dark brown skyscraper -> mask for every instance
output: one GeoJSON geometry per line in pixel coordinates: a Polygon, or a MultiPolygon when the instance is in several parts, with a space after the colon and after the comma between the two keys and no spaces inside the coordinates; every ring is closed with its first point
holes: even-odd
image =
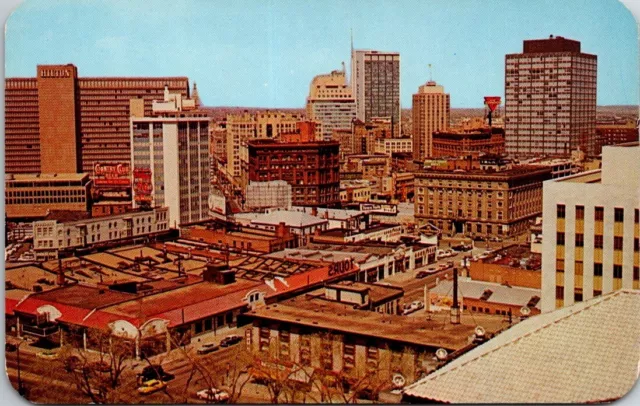
{"type": "Polygon", "coordinates": [[[63,65],[38,65],[36,78],[8,78],[5,82],[6,141],[5,168],[7,173],[68,172],[92,172],[96,162],[130,163],[129,121],[129,100],[140,98],[144,100],[145,115],[151,115],[151,101],[162,99],[165,85],[173,92],[178,92],[187,97],[189,93],[188,77],[115,77],[77,78],[77,69],[73,64],[63,65]]]}

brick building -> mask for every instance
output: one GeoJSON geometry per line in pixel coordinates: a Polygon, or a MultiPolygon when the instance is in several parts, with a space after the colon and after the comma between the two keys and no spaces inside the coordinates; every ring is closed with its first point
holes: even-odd
{"type": "Polygon", "coordinates": [[[625,124],[596,124],[596,149],[595,154],[598,155],[602,153],[602,147],[604,146],[620,144],[630,142],[638,141],[638,127],[635,122],[631,121],[625,124]]]}
{"type": "Polygon", "coordinates": [[[454,170],[438,169],[429,169],[415,174],[416,180],[415,219],[420,224],[431,223],[445,232],[462,233],[469,235],[516,235],[528,230],[529,222],[542,213],[542,182],[551,178],[551,168],[541,168],[520,166],[501,170],[489,169],[454,170]]]}
{"type": "Polygon", "coordinates": [[[541,257],[540,253],[532,253],[528,246],[515,245],[487,254],[481,255],[476,259],[470,261],[468,271],[468,275],[472,280],[492,282],[512,286],[528,287],[537,289],[541,289],[541,257]]]}
{"type": "Polygon", "coordinates": [[[316,206],[331,207],[340,204],[339,191],[340,182],[339,167],[339,143],[334,141],[294,142],[278,142],[274,140],[253,140],[248,142],[249,156],[249,180],[262,182],[276,180],[286,180],[292,187],[292,204],[302,206],[316,206]]]}
{"type": "Polygon", "coordinates": [[[151,113],[151,100],[162,98],[165,84],[173,92],[189,96],[189,84],[187,77],[93,77],[79,78],[76,65],[38,65],[36,78],[5,78],[5,112],[6,116],[5,133],[5,173],[66,173],[91,172],[97,162],[130,163],[129,116],[129,99],[144,99],[144,113],[151,113]]]}
{"type": "Polygon", "coordinates": [[[481,128],[459,132],[437,131],[432,134],[432,157],[444,157],[448,156],[453,157],[464,155],[469,153],[476,152],[495,154],[503,154],[505,151],[505,146],[504,129],[498,128],[481,128]]]}

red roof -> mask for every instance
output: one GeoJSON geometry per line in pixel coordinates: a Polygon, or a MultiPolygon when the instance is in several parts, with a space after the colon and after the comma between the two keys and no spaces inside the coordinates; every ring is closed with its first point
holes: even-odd
{"type": "Polygon", "coordinates": [[[82,319],[91,312],[91,310],[63,304],[43,300],[32,297],[28,297],[20,304],[14,307],[14,311],[21,313],[29,314],[34,316],[38,315],[37,309],[44,305],[48,305],[56,308],[62,315],[56,320],[58,321],[71,324],[82,325],[82,319]]]}

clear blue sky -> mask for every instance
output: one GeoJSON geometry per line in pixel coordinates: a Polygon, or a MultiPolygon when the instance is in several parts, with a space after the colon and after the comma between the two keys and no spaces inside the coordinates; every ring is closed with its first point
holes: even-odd
{"type": "Polygon", "coordinates": [[[637,25],[632,15],[618,0],[395,0],[309,1],[101,0],[27,0],[9,18],[6,29],[6,77],[34,76],[37,64],[75,63],[81,76],[188,76],[191,82],[196,80],[201,98],[207,106],[303,107],[308,91],[308,86],[314,75],[338,69],[344,60],[349,70],[350,47],[350,28],[354,33],[355,47],[401,52],[401,105],[411,107],[411,94],[429,78],[427,64],[433,64],[433,78],[450,93],[453,107],[481,107],[484,95],[504,95],[504,54],[521,52],[523,39],[545,38],[552,34],[582,41],[582,51],[598,55],[598,105],[639,104],[637,25]]]}

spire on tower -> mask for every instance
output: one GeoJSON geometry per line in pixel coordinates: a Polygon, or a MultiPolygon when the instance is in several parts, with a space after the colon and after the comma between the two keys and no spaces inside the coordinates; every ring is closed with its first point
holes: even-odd
{"type": "Polygon", "coordinates": [[[194,81],[193,89],[191,94],[192,98],[195,102],[195,106],[198,107],[202,104],[201,103],[198,92],[196,82],[194,81]]]}

